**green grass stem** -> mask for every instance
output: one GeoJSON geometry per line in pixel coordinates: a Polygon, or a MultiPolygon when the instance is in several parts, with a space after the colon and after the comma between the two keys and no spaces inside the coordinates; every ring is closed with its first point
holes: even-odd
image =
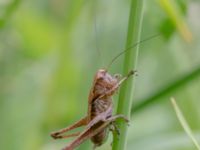
{"type": "MultiPolygon", "coordinates": [[[[129,19],[128,28],[127,38],[126,45],[126,49],[128,48],[135,43],[139,42],[142,25],[143,13],[143,0],[132,0],[131,2],[129,19]]],[[[133,78],[132,78],[122,85],[119,95],[119,99],[118,103],[117,114],[123,114],[129,118],[130,118],[130,115],[133,97],[133,92],[134,82],[133,78]]],[[[123,74],[125,75],[131,70],[136,70],[138,55],[139,50],[139,46],[136,46],[136,47],[126,53],[125,54],[123,69],[123,74]]],[[[118,138],[116,134],[114,137],[113,146],[113,150],[125,150],[126,148],[127,128],[127,124],[124,122],[117,122],[121,134],[118,138]]]]}

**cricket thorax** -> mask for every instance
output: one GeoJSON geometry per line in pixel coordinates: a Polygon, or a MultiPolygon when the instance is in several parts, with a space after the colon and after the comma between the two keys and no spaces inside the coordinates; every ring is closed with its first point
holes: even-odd
{"type": "Polygon", "coordinates": [[[112,89],[112,88],[118,84],[118,79],[115,77],[110,75],[106,70],[102,69],[98,70],[98,71],[95,77],[96,78],[96,82],[93,90],[95,96],[101,95],[106,93],[107,91],[112,89]]]}

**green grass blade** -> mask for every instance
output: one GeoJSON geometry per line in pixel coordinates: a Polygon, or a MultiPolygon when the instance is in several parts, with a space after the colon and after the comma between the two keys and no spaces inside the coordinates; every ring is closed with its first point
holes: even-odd
{"type": "Polygon", "coordinates": [[[171,98],[171,101],[175,111],[178,119],[181,125],[187,134],[194,144],[196,146],[197,150],[200,150],[200,146],[197,141],[193,135],[192,131],[189,126],[181,111],[176,102],[174,98],[171,98]]]}
{"type": "MultiPolygon", "coordinates": [[[[126,45],[126,49],[128,48],[135,43],[139,42],[140,38],[141,29],[143,16],[142,14],[143,8],[143,0],[132,0],[131,3],[129,19],[128,29],[126,45]]],[[[119,99],[117,111],[118,114],[123,114],[129,118],[131,110],[133,93],[133,88],[134,82],[133,78],[132,78],[122,85],[119,95],[119,99]]],[[[125,54],[123,69],[123,75],[127,74],[130,70],[136,70],[138,55],[139,50],[139,46],[136,46],[136,47],[126,53],[125,54]]],[[[113,146],[113,150],[125,150],[126,148],[127,127],[127,124],[124,122],[117,122],[121,134],[120,135],[118,139],[117,135],[115,136],[114,137],[113,146]]]]}
{"type": "Polygon", "coordinates": [[[132,108],[132,114],[136,112],[140,111],[145,108],[154,103],[155,102],[157,102],[163,100],[165,100],[161,98],[164,97],[169,94],[178,89],[189,83],[200,76],[200,67],[197,67],[199,68],[193,70],[189,73],[186,73],[188,74],[181,76],[183,77],[180,77],[176,80],[162,88],[160,89],[162,90],[160,90],[154,94],[149,96],[150,97],[144,98],[146,99],[138,100],[138,101],[142,102],[136,105],[136,106],[132,108]]]}

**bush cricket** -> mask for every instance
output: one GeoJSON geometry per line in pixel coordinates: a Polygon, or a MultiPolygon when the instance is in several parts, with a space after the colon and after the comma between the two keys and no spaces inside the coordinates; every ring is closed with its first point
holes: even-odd
{"type": "Polygon", "coordinates": [[[99,146],[101,146],[104,142],[107,136],[109,131],[115,132],[119,134],[119,132],[116,126],[115,122],[117,119],[121,119],[127,122],[129,122],[127,118],[121,114],[116,115],[112,115],[113,106],[112,101],[112,97],[116,92],[119,89],[120,85],[136,72],[136,71],[131,70],[127,75],[120,79],[119,75],[117,74],[113,76],[108,73],[108,69],[111,65],[117,58],[137,45],[155,37],[159,35],[155,35],[138,42],[131,46],[114,57],[111,62],[108,66],[107,69],[99,69],[95,75],[88,99],[88,109],[87,116],[81,119],[72,125],[55,132],[51,133],[51,136],[55,139],[60,139],[72,137],[76,137],[69,145],[62,149],[63,150],[73,150],[86,140],[89,139],[94,143],[94,149],[99,146]],[[65,133],[76,128],[80,127],[85,125],[85,129],[81,132],[73,133],[74,134],[63,135],[63,133],[65,133]]]}
{"type": "Polygon", "coordinates": [[[87,116],[83,118],[74,124],[66,128],[60,130],[56,132],[51,133],[51,136],[55,139],[66,138],[76,136],[78,137],[71,143],[66,147],[62,150],[72,150],[80,144],[85,140],[89,138],[91,138],[91,140],[94,144],[94,148],[95,147],[102,145],[105,140],[107,136],[107,130],[112,128],[112,131],[117,130],[115,125],[114,124],[115,120],[120,118],[128,122],[128,118],[127,120],[126,117],[122,115],[118,115],[112,116],[112,111],[113,107],[112,102],[112,97],[115,92],[116,92],[120,85],[132,75],[134,74],[134,71],[130,71],[126,76],[121,79],[120,80],[118,75],[111,76],[106,69],[99,69],[96,74],[94,78],[93,84],[91,89],[90,92],[88,100],[88,111],[87,116]],[[68,135],[62,135],[62,134],[75,128],[81,127],[82,126],[86,126],[85,130],[82,132],[72,134],[68,135]]]}

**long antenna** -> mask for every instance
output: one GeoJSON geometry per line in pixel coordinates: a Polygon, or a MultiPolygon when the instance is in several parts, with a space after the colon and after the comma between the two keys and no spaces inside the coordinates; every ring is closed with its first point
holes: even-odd
{"type": "Polygon", "coordinates": [[[138,45],[147,41],[153,38],[155,38],[161,35],[162,34],[155,34],[155,35],[145,38],[145,39],[138,42],[137,42],[131,46],[121,52],[114,57],[108,65],[109,66],[105,69],[108,70],[115,60],[123,54],[127,52],[138,45]]]}
{"type": "Polygon", "coordinates": [[[98,36],[97,29],[97,24],[96,20],[96,16],[95,14],[94,20],[94,24],[95,38],[95,45],[99,55],[101,57],[100,49],[98,43],[98,39],[97,34],[98,36]]]}
{"type": "Polygon", "coordinates": [[[94,32],[95,36],[94,34],[95,38],[95,46],[101,61],[102,64],[102,58],[101,53],[98,42],[98,38],[97,25],[97,18],[96,20],[97,14],[97,10],[96,12],[97,8],[95,2],[96,2],[95,0],[94,5],[95,5],[94,8],[94,32]]]}

